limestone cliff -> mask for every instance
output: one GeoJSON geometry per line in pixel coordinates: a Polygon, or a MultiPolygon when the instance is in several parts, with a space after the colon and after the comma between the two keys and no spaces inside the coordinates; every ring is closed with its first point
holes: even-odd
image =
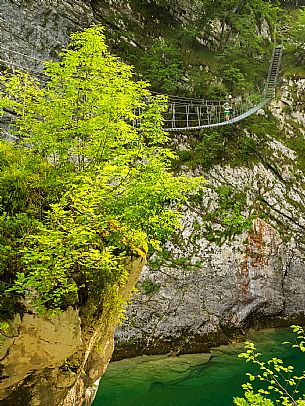
{"type": "MultiPolygon", "coordinates": [[[[210,346],[227,342],[237,333],[242,333],[248,326],[277,325],[289,324],[293,320],[304,323],[305,305],[305,257],[304,253],[305,237],[304,143],[305,125],[305,80],[283,80],[281,95],[270,106],[268,111],[244,123],[242,129],[235,129],[232,134],[223,138],[223,145],[238,142],[240,147],[246,144],[252,148],[243,151],[244,162],[235,161],[233,147],[224,150],[229,155],[208,170],[196,164],[196,172],[204,175],[208,182],[201,202],[190,203],[185,209],[186,215],[182,229],[165,247],[163,254],[154,256],[142,274],[139,289],[127,311],[127,321],[117,332],[117,357],[141,353],[205,351],[210,346]]],[[[194,150],[194,143],[186,136],[181,136],[178,147],[185,152],[188,148],[194,150]]],[[[209,137],[208,132],[201,137],[209,137]]],[[[191,170],[185,165],[183,170],[191,170]]]]}
{"type": "MultiPolygon", "coordinates": [[[[96,0],[88,1],[79,0],[75,1],[65,0],[50,1],[46,0],[33,1],[19,0],[3,0],[0,14],[1,44],[0,59],[16,63],[20,66],[35,69],[41,68],[40,60],[47,60],[51,57],[56,57],[63,46],[67,45],[70,33],[87,27],[92,22],[99,22],[105,25],[108,32],[116,33],[115,37],[124,44],[134,41],[144,40],[147,35],[156,35],[153,31],[147,33],[147,23],[141,14],[142,10],[137,7],[136,2],[96,0]],[[136,26],[140,31],[138,36],[133,35],[136,26]]],[[[186,13],[179,2],[171,8],[170,12],[166,11],[164,18],[168,18],[172,21],[186,13]]],[[[147,2],[148,14],[148,20],[154,19],[153,11],[154,7],[147,2]]],[[[152,24],[161,24],[156,17],[152,24]]],[[[143,45],[134,43],[135,47],[143,45]]],[[[161,8],[160,15],[162,15],[162,6],[161,8]]]]}
{"type": "MultiPolygon", "coordinates": [[[[207,65],[205,59],[201,57],[207,49],[219,48],[223,39],[231,34],[230,26],[215,18],[210,22],[210,17],[206,9],[206,3],[198,0],[194,1],[181,0],[177,1],[168,0],[142,1],[132,0],[128,1],[94,0],[89,1],[79,0],[74,1],[68,0],[41,0],[37,1],[15,0],[2,0],[0,15],[0,28],[1,32],[0,49],[0,64],[6,66],[8,61],[14,63],[18,67],[30,69],[37,74],[43,66],[43,61],[57,57],[63,46],[67,46],[70,33],[87,27],[93,22],[101,23],[105,27],[109,44],[120,56],[137,65],[138,60],[153,47],[154,43],[164,44],[179,32],[182,37],[191,35],[192,39],[190,43],[186,40],[176,41],[173,48],[182,47],[181,53],[186,54],[183,62],[179,59],[178,64],[183,63],[186,72],[194,67],[200,67],[202,76],[202,68],[207,65]],[[192,45],[198,52],[191,59],[192,45]],[[135,56],[130,56],[135,50],[135,56]],[[195,61],[199,57],[199,64],[195,61]]],[[[270,27],[264,19],[258,26],[257,30],[261,36],[270,38],[271,34],[270,27]]],[[[188,74],[182,80],[189,82],[188,74]]],[[[209,6],[209,12],[213,11],[213,6],[209,6]]]]}
{"type": "MultiPolygon", "coordinates": [[[[113,344],[114,330],[120,319],[120,311],[105,307],[99,317],[86,323],[79,316],[79,310],[69,309],[63,313],[52,317],[40,316],[36,314],[29,307],[27,313],[16,316],[9,333],[0,340],[0,369],[1,373],[0,388],[0,403],[4,406],[20,405],[63,406],[74,406],[89,405],[94,397],[96,388],[94,384],[105,371],[113,351],[113,344]]],[[[129,271],[129,278],[125,286],[119,288],[123,300],[127,300],[138,279],[145,261],[141,256],[133,259],[126,267],[129,271]]]]}

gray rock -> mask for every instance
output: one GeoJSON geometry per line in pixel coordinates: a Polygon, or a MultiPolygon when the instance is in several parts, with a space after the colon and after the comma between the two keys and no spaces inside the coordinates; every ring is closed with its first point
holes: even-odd
{"type": "MultiPolygon", "coordinates": [[[[305,304],[305,256],[304,252],[305,208],[304,173],[297,164],[298,153],[285,142],[285,136],[292,137],[292,129],[304,130],[305,118],[303,105],[295,103],[304,98],[303,81],[284,83],[283,90],[294,106],[293,112],[285,111],[276,100],[270,107],[272,113],[282,125],[283,140],[275,139],[271,134],[268,138],[269,156],[261,156],[261,161],[251,165],[241,166],[217,165],[207,172],[197,169],[196,174],[202,174],[208,181],[208,188],[204,194],[202,203],[186,208],[182,230],[165,244],[163,258],[152,257],[140,280],[140,291],[134,295],[134,300],[128,308],[126,321],[117,332],[117,358],[138,353],[152,353],[181,350],[189,352],[204,348],[203,343],[223,342],[225,335],[229,342],[231,333],[243,332],[249,326],[275,325],[288,324],[293,320],[304,320],[305,304]],[[216,217],[223,215],[215,187],[230,185],[231,189],[245,195],[246,202],[241,215],[252,220],[251,227],[239,234],[227,235],[216,217]],[[160,288],[151,293],[142,288],[148,281],[160,288]],[[204,218],[208,212],[217,214],[213,221],[204,218]],[[211,230],[211,235],[207,239],[207,230],[211,230]],[[220,232],[220,240],[214,236],[220,232]]],[[[176,142],[177,148],[187,149],[187,139],[183,137],[176,142]]]]}

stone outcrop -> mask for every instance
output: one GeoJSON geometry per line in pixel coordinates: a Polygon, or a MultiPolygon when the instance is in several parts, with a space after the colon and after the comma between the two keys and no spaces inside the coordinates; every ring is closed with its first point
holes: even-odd
{"type": "MultiPolygon", "coordinates": [[[[89,405],[94,397],[97,386],[93,385],[105,371],[113,351],[113,344],[114,330],[120,320],[121,308],[114,309],[106,305],[100,315],[90,322],[80,318],[79,310],[69,309],[58,315],[51,317],[36,315],[31,308],[26,314],[16,316],[9,333],[1,338],[0,355],[0,369],[1,373],[0,386],[0,403],[4,406],[39,406],[74,406],[89,405]]],[[[126,267],[129,271],[129,277],[126,285],[119,287],[119,291],[124,301],[128,299],[134,286],[138,279],[145,261],[141,256],[129,262],[126,267]]]]}
{"type": "Polygon", "coordinates": [[[84,27],[89,25],[92,20],[92,8],[84,1],[66,1],[60,0],[52,1],[44,0],[34,1],[18,0],[16,1],[4,0],[1,5],[0,18],[1,41],[0,48],[0,59],[6,61],[13,62],[23,68],[29,68],[38,73],[42,66],[40,60],[47,60],[51,57],[56,57],[63,46],[67,44],[69,35],[73,31],[80,30],[84,27]]]}
{"type": "Polygon", "coordinates": [[[70,309],[53,318],[41,317],[35,314],[25,314],[21,317],[18,313],[13,321],[10,332],[0,347],[1,353],[2,381],[1,385],[4,390],[13,386],[24,380],[31,370],[42,370],[46,368],[54,368],[66,358],[70,356],[77,350],[81,343],[81,335],[80,320],[76,310],[70,309]]]}

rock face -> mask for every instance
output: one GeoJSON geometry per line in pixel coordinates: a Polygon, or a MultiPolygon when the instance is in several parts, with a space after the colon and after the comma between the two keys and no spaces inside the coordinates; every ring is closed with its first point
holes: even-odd
{"type": "MultiPolygon", "coordinates": [[[[255,118],[261,123],[253,127],[245,125],[244,136],[256,142],[256,161],[236,165],[225,163],[213,166],[209,171],[197,168],[196,174],[202,174],[209,181],[201,202],[190,203],[185,210],[186,214],[181,231],[165,245],[163,254],[153,256],[142,274],[139,284],[139,290],[127,312],[127,320],[117,332],[117,343],[116,358],[145,353],[206,351],[210,346],[227,342],[237,333],[241,333],[249,326],[286,325],[293,321],[304,322],[305,304],[305,222],[304,157],[305,101],[304,80],[283,82],[282,96],[271,104],[268,118],[255,118]],[[264,142],[255,132],[264,128],[264,142]],[[271,125],[264,127],[264,120],[268,120],[271,125]]],[[[181,137],[179,145],[184,150],[188,149],[189,139],[181,137]]]]}
{"type": "Polygon", "coordinates": [[[67,44],[69,34],[74,31],[79,30],[88,25],[92,20],[92,8],[84,1],[66,1],[58,0],[50,2],[45,0],[33,1],[18,0],[16,1],[4,0],[1,5],[0,18],[1,39],[0,52],[0,59],[6,61],[15,63],[22,68],[26,67],[38,72],[42,65],[40,60],[47,60],[57,55],[63,46],[67,44]]]}
{"type": "MultiPolygon", "coordinates": [[[[62,48],[67,45],[70,33],[87,27],[93,22],[99,22],[106,26],[110,34],[113,30],[121,32],[118,41],[132,41],[132,30],[129,26],[137,27],[145,37],[147,33],[144,28],[142,14],[132,2],[95,0],[90,1],[78,0],[74,1],[68,0],[57,0],[53,1],[43,0],[36,1],[16,0],[3,0],[1,4],[0,19],[1,40],[0,45],[0,60],[6,64],[11,62],[22,68],[26,68],[38,73],[43,66],[42,61],[56,57],[62,48]]],[[[182,16],[183,12],[179,4],[172,7],[170,13],[166,10],[166,15],[171,19],[182,16]]],[[[152,12],[148,1],[148,14],[152,12]]],[[[134,41],[133,46],[139,46],[134,41]]]]}
{"type": "MultiPolygon", "coordinates": [[[[51,317],[42,317],[35,314],[29,309],[28,313],[16,316],[8,335],[1,338],[0,355],[0,369],[1,373],[0,388],[0,403],[4,406],[40,406],[74,406],[89,405],[94,397],[96,389],[95,383],[105,371],[113,351],[113,344],[114,330],[120,318],[120,309],[113,310],[106,306],[98,318],[86,324],[81,319],[77,310],[69,309],[61,314],[51,317]]],[[[129,271],[129,278],[125,286],[120,287],[119,290],[124,300],[128,299],[134,286],[138,279],[145,261],[141,256],[133,259],[126,267],[129,271]]]]}
{"type": "MultiPolygon", "coordinates": [[[[68,44],[69,35],[73,32],[81,30],[88,26],[93,22],[100,23],[106,27],[107,35],[110,45],[115,44],[115,48],[121,50],[127,47],[138,48],[145,52],[149,46],[152,39],[160,39],[164,30],[170,28],[191,26],[206,14],[204,5],[202,1],[176,0],[135,1],[111,0],[93,0],[89,1],[81,0],[37,0],[2,0],[0,14],[0,29],[1,33],[0,48],[0,65],[19,67],[39,75],[44,61],[57,57],[62,48],[68,44]]],[[[198,44],[203,44],[212,49],[217,48],[223,35],[230,31],[230,27],[226,25],[222,27],[220,21],[216,20],[209,26],[208,30],[204,29],[197,37],[198,44]]],[[[260,35],[270,38],[270,28],[264,20],[258,30],[260,35]]]]}
{"type": "Polygon", "coordinates": [[[3,373],[2,384],[2,388],[5,389],[13,386],[24,380],[32,369],[54,368],[66,358],[72,355],[81,344],[81,337],[80,320],[76,310],[70,309],[63,313],[50,319],[32,314],[23,314],[22,321],[19,313],[15,318],[12,325],[10,335],[1,346],[1,354],[3,373]]]}

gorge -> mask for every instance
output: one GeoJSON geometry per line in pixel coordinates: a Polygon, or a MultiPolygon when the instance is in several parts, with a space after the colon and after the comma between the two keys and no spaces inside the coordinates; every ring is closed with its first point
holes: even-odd
{"type": "MultiPolygon", "coordinates": [[[[304,203],[305,123],[304,15],[302,2],[233,1],[229,4],[224,1],[186,0],[125,1],[3,0],[0,17],[1,36],[0,47],[1,68],[19,66],[37,74],[42,68],[42,60],[58,59],[61,48],[67,46],[70,34],[88,27],[92,22],[103,24],[109,48],[124,61],[135,66],[136,78],[150,81],[152,92],[202,99],[224,99],[231,93],[236,101],[249,97],[257,98],[263,85],[274,43],[283,41],[284,55],[279,84],[275,98],[268,107],[238,124],[218,129],[174,133],[170,135],[170,144],[179,157],[172,164],[172,170],[176,175],[201,176],[207,181],[202,192],[189,198],[183,205],[182,227],[162,243],[162,251],[149,251],[148,261],[142,271],[146,258],[146,251],[131,255],[127,267],[131,273],[125,287],[121,287],[124,299],[128,298],[137,282],[137,287],[127,308],[122,325],[116,329],[114,360],[146,354],[183,354],[208,352],[210,348],[242,338],[248,328],[287,326],[293,323],[303,324],[305,307],[304,203]]],[[[70,307],[53,318],[37,315],[31,306],[26,304],[26,309],[10,318],[10,333],[1,338],[1,368],[0,398],[3,405],[73,406],[90,404],[96,391],[94,383],[104,373],[113,349],[113,333],[120,316],[103,309],[97,318],[89,321],[81,316],[78,307],[70,307]]],[[[14,139],[5,116],[1,138],[14,139]]]]}

